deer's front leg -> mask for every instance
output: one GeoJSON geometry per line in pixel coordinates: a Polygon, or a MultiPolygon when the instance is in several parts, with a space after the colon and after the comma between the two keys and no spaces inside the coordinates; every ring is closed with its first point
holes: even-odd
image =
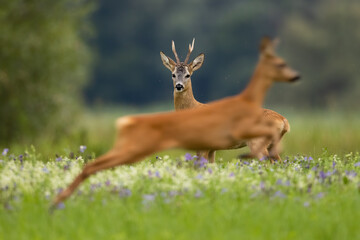
{"type": "Polygon", "coordinates": [[[215,152],[216,154],[215,150],[210,150],[208,153],[208,159],[210,163],[214,163],[215,161],[215,152]]]}

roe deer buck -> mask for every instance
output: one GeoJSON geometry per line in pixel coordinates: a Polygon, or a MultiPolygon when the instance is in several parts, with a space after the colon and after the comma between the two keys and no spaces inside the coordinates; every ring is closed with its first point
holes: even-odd
{"type": "MultiPolygon", "coordinates": [[[[206,105],[197,101],[193,94],[191,78],[192,74],[202,66],[204,59],[204,54],[202,53],[195,58],[191,63],[187,63],[194,48],[194,43],[195,39],[193,39],[192,44],[189,44],[189,49],[184,62],[181,62],[176,51],[174,41],[172,41],[172,50],[175,56],[176,62],[162,52],[160,52],[161,59],[165,67],[171,71],[174,88],[174,106],[176,111],[184,109],[195,108],[206,106],[206,105]]],[[[268,109],[263,109],[262,119],[267,125],[275,127],[277,136],[276,137],[280,141],[284,134],[290,131],[290,126],[286,118],[276,112],[268,109]]],[[[231,149],[240,148],[247,146],[252,150],[258,147],[265,140],[261,139],[252,139],[247,141],[242,140],[235,145],[230,147],[231,149]]],[[[215,158],[215,150],[209,150],[207,151],[197,151],[197,157],[203,156],[209,160],[209,162],[214,162],[215,158]]],[[[269,156],[269,152],[274,145],[272,141],[268,141],[268,142],[261,151],[258,157],[261,158],[269,156]]],[[[280,156],[277,153],[274,159],[281,160],[280,156]]]]}
{"type": "MultiPolygon", "coordinates": [[[[119,118],[116,122],[117,134],[114,146],[110,151],[85,166],[82,171],[66,189],[57,195],[53,203],[52,208],[69,197],[80,184],[91,175],[99,171],[115,167],[119,165],[134,163],[153,153],[170,148],[183,148],[191,150],[226,149],[237,144],[240,140],[260,137],[273,138],[273,129],[265,125],[260,120],[262,111],[261,106],[268,88],[275,82],[292,82],[299,79],[299,74],[287,66],[283,60],[275,55],[273,42],[265,36],[260,43],[260,57],[253,76],[245,90],[240,94],[211,103],[206,107],[175,112],[134,116],[127,116],[119,118]]],[[[253,154],[258,154],[259,148],[253,154]]],[[[272,150],[276,152],[276,147],[272,150]]]]}

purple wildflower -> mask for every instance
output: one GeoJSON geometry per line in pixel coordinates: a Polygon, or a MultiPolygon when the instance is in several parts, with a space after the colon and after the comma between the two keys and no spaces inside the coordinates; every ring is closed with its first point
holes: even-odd
{"type": "Polygon", "coordinates": [[[265,183],[262,181],[261,181],[259,186],[261,190],[262,188],[262,190],[265,189],[265,183]]]}
{"type": "Polygon", "coordinates": [[[161,178],[159,171],[156,171],[155,174],[156,177],[161,178]]]}
{"type": "Polygon", "coordinates": [[[289,180],[288,180],[283,184],[286,186],[290,186],[291,184],[289,180]]]}
{"type": "Polygon", "coordinates": [[[59,162],[62,161],[62,156],[61,158],[60,156],[56,158],[55,161],[59,162]]]}
{"type": "Polygon", "coordinates": [[[360,167],[360,162],[358,162],[353,165],[356,167],[360,167]]]}
{"type": "Polygon", "coordinates": [[[194,195],[196,198],[199,198],[203,196],[203,194],[201,190],[197,190],[194,195]]]}
{"type": "Polygon", "coordinates": [[[229,175],[229,177],[234,177],[235,175],[232,171],[229,175]]]}
{"type": "Polygon", "coordinates": [[[333,160],[332,167],[335,168],[336,164],[335,160],[334,162],[333,160]]]}
{"type": "Polygon", "coordinates": [[[41,170],[45,173],[49,173],[49,171],[46,167],[46,166],[41,170]]]}
{"type": "Polygon", "coordinates": [[[312,189],[312,184],[308,184],[307,191],[307,193],[310,193],[312,189]]]}
{"type": "Polygon", "coordinates": [[[308,159],[309,161],[314,159],[310,156],[308,159]]]}
{"type": "Polygon", "coordinates": [[[152,174],[151,170],[148,170],[148,176],[151,177],[152,177],[152,174]]]}
{"type": "Polygon", "coordinates": [[[131,196],[132,193],[130,189],[125,188],[121,188],[123,189],[120,189],[119,194],[120,197],[126,197],[131,196]]]}
{"type": "Polygon", "coordinates": [[[203,176],[200,174],[199,174],[194,178],[201,180],[199,179],[203,179],[203,176]]]}
{"type": "Polygon", "coordinates": [[[358,174],[354,171],[353,170],[349,171],[346,170],[345,172],[347,176],[354,177],[358,176],[356,175],[358,174]]]}
{"type": "Polygon", "coordinates": [[[322,171],[319,172],[319,176],[321,179],[325,179],[326,178],[326,174],[322,171]]]}
{"type": "Polygon", "coordinates": [[[51,196],[49,193],[46,193],[45,195],[45,199],[49,200],[51,196]]]}
{"type": "Polygon", "coordinates": [[[322,192],[321,192],[317,194],[315,198],[318,199],[322,198],[326,195],[322,192]]]}
{"type": "Polygon", "coordinates": [[[5,156],[6,156],[9,151],[9,150],[10,149],[7,148],[3,149],[2,155],[5,156]]]}
{"type": "Polygon", "coordinates": [[[276,185],[282,185],[282,181],[283,180],[279,179],[276,181],[276,185]]]}
{"type": "Polygon", "coordinates": [[[199,160],[195,161],[194,162],[194,166],[196,167],[201,167],[199,168],[204,167],[205,167],[205,166],[208,162],[208,160],[203,157],[202,156],[199,160]]]}
{"type": "Polygon", "coordinates": [[[85,145],[81,145],[80,148],[80,152],[83,153],[86,149],[87,147],[85,145]]]}
{"type": "Polygon", "coordinates": [[[185,156],[185,161],[189,161],[193,159],[193,157],[190,153],[186,153],[185,156]]]}
{"type": "Polygon", "coordinates": [[[153,202],[155,200],[156,196],[157,195],[151,194],[144,194],[143,197],[143,204],[147,204],[149,202],[153,202]]]}
{"type": "Polygon", "coordinates": [[[173,191],[169,191],[169,195],[170,197],[174,197],[179,194],[178,193],[176,190],[171,190],[173,191]]]}
{"type": "Polygon", "coordinates": [[[64,209],[65,208],[65,204],[62,202],[57,205],[57,209],[64,209]]]}
{"type": "Polygon", "coordinates": [[[249,165],[249,162],[245,161],[242,163],[245,165],[249,165]]]}
{"type": "Polygon", "coordinates": [[[310,205],[310,203],[308,202],[304,202],[303,206],[305,207],[309,207],[310,205]]]}
{"type": "Polygon", "coordinates": [[[317,166],[315,166],[310,170],[314,171],[317,171],[317,166]]]}
{"type": "Polygon", "coordinates": [[[107,180],[105,183],[106,186],[109,186],[111,184],[110,180],[107,180]]]}
{"type": "Polygon", "coordinates": [[[213,173],[213,170],[210,168],[208,168],[208,173],[211,174],[213,173]]]}
{"type": "Polygon", "coordinates": [[[286,198],[286,195],[280,191],[276,191],[278,192],[275,192],[274,197],[282,198],[286,198]]]}
{"type": "Polygon", "coordinates": [[[330,171],[329,170],[326,174],[327,177],[331,176],[333,173],[330,171]]]}
{"type": "Polygon", "coordinates": [[[229,191],[228,190],[227,188],[226,188],[222,188],[221,193],[223,194],[229,191]]]}
{"type": "Polygon", "coordinates": [[[91,184],[90,188],[92,192],[93,191],[96,189],[97,185],[95,184],[91,184]]]}

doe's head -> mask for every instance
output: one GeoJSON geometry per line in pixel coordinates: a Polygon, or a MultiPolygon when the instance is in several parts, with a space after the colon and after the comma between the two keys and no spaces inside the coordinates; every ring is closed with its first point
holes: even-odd
{"type": "Polygon", "coordinates": [[[278,39],[272,40],[268,37],[264,37],[261,42],[260,47],[260,56],[261,66],[263,69],[266,77],[274,81],[281,82],[294,82],[301,78],[300,77],[299,73],[292,69],[285,61],[285,60],[276,55],[275,49],[278,44],[279,40],[278,39]]]}
{"type": "Polygon", "coordinates": [[[193,39],[192,44],[189,44],[189,50],[184,62],[180,61],[175,48],[175,44],[172,40],[172,50],[175,56],[176,62],[162,52],[160,52],[161,59],[165,67],[169,69],[172,74],[173,83],[175,91],[180,92],[186,91],[191,84],[191,77],[194,71],[198,70],[202,66],[204,59],[204,54],[202,53],[195,58],[191,63],[187,63],[189,59],[190,55],[194,48],[194,43],[195,39],[193,39]]]}

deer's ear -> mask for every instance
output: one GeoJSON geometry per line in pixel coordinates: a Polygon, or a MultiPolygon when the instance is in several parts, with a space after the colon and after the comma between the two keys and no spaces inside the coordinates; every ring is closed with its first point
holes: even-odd
{"type": "Polygon", "coordinates": [[[175,69],[175,65],[176,65],[174,61],[170,58],[166,56],[163,52],[160,52],[161,59],[165,67],[169,69],[171,72],[175,69]]]}
{"type": "Polygon", "coordinates": [[[263,37],[260,44],[260,50],[261,54],[266,55],[274,55],[274,43],[270,38],[266,36],[267,37],[263,37]]]}
{"type": "Polygon", "coordinates": [[[202,53],[198,56],[189,64],[193,72],[194,71],[195,71],[199,69],[202,65],[204,61],[204,54],[202,53]]]}

